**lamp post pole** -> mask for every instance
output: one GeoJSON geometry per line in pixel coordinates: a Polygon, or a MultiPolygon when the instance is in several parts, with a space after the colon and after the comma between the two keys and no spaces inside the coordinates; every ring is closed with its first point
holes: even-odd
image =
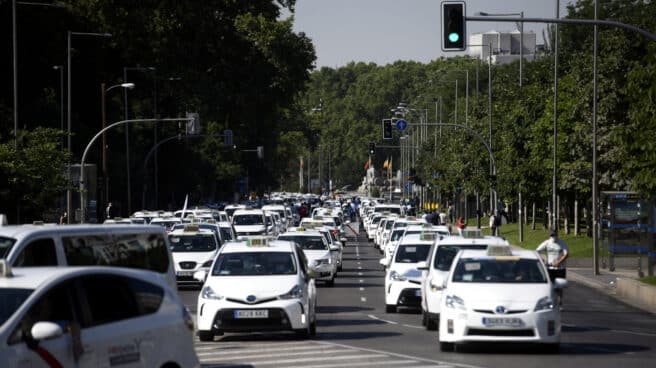
{"type": "MultiPolygon", "coordinates": [[[[102,209],[105,203],[109,202],[109,182],[107,164],[107,150],[106,135],[104,131],[103,131],[102,136],[102,161],[103,183],[104,188],[103,193],[103,197],[101,202],[103,205],[102,209]]],[[[105,83],[101,83],[101,106],[102,128],[104,130],[106,126],[106,93],[115,88],[119,87],[128,89],[132,89],[135,87],[134,83],[124,83],[116,85],[110,86],[109,88],[105,88],[105,83]]]]}
{"type": "MultiPolygon", "coordinates": [[[[72,156],[71,135],[71,122],[72,92],[72,86],[71,81],[72,77],[71,56],[71,44],[72,36],[110,37],[113,35],[106,33],[99,33],[77,32],[67,31],[67,147],[69,151],[69,156],[67,168],[67,193],[66,197],[67,201],[67,223],[70,224],[72,215],[72,194],[70,186],[71,186],[71,166],[70,157],[72,156]]],[[[83,171],[83,167],[80,168],[81,174],[83,171]]]]}

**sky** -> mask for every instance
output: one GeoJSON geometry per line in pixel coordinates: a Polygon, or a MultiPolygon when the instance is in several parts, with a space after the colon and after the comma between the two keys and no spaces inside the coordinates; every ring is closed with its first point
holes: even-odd
{"type": "MultiPolygon", "coordinates": [[[[440,8],[441,0],[296,0],[294,27],[294,32],[304,32],[313,42],[317,53],[316,67],[320,68],[325,66],[335,68],[343,66],[351,62],[373,62],[379,65],[384,65],[399,60],[409,60],[426,63],[443,56],[448,57],[463,54],[452,52],[442,52],[440,37],[440,8]]],[[[524,17],[545,18],[554,18],[556,14],[556,3],[560,2],[560,17],[566,15],[566,8],[571,0],[467,0],[466,5],[467,15],[474,16],[480,11],[491,13],[515,13],[524,12],[524,17]]],[[[514,22],[476,22],[468,21],[467,26],[467,34],[485,32],[490,30],[509,31],[516,29],[514,22]]],[[[524,23],[524,32],[534,31],[537,35],[537,44],[543,44],[542,30],[545,24],[524,23]]]]}

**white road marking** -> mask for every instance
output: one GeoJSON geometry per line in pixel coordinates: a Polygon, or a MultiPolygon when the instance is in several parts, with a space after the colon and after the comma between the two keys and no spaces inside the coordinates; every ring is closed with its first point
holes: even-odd
{"type": "Polygon", "coordinates": [[[387,323],[397,325],[398,323],[398,322],[386,320],[379,318],[373,315],[368,315],[368,317],[373,319],[376,320],[382,321],[387,323]]]}
{"type": "MultiPolygon", "coordinates": [[[[310,357],[312,358],[290,359],[271,361],[272,360],[255,361],[249,361],[249,364],[253,366],[274,365],[286,365],[290,366],[296,363],[312,362],[317,360],[317,357],[310,357]]],[[[360,354],[358,355],[353,355],[339,356],[333,355],[330,359],[334,361],[337,360],[345,360],[366,359],[380,357],[378,354],[360,354]]],[[[344,353],[341,350],[340,353],[344,353]]]]}
{"type": "Polygon", "coordinates": [[[364,302],[366,302],[367,298],[366,300],[366,297],[361,297],[361,301],[364,302]]]}
{"type": "MultiPolygon", "coordinates": [[[[349,363],[347,367],[352,367],[359,366],[357,367],[370,366],[396,365],[406,366],[408,364],[416,363],[418,361],[410,360],[387,360],[385,361],[364,362],[360,363],[349,363]]],[[[343,363],[339,364],[327,364],[317,365],[305,366],[302,368],[330,368],[335,367],[340,368],[345,367],[343,363]]]]}
{"type": "Polygon", "coordinates": [[[361,276],[364,274],[362,272],[358,272],[358,275],[361,276]]]}
{"type": "Polygon", "coordinates": [[[645,336],[654,337],[656,336],[656,334],[652,333],[638,332],[623,330],[610,330],[611,332],[629,334],[641,336],[645,336]]]}
{"type": "Polygon", "coordinates": [[[364,287],[360,287],[360,291],[364,291],[366,289],[364,287]]]}
{"type": "Polygon", "coordinates": [[[364,283],[364,280],[362,279],[359,280],[360,283],[364,283]]]}

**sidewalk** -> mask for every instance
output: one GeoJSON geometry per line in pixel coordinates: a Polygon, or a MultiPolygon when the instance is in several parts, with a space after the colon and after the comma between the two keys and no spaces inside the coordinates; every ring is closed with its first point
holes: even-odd
{"type": "Polygon", "coordinates": [[[649,285],[638,281],[638,273],[636,269],[616,269],[612,272],[607,269],[599,269],[599,275],[595,275],[592,267],[587,267],[580,265],[572,265],[573,267],[568,266],[567,273],[568,280],[600,291],[630,305],[648,312],[656,314],[656,286],[649,285]]]}

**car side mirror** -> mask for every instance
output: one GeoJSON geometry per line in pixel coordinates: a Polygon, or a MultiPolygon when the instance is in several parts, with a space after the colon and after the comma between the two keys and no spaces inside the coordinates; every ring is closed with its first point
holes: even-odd
{"type": "Polygon", "coordinates": [[[431,290],[435,291],[438,290],[442,290],[446,288],[447,279],[440,275],[436,275],[430,282],[430,286],[431,290]]]}
{"type": "Polygon", "coordinates": [[[53,339],[59,337],[63,335],[63,330],[61,326],[56,323],[47,321],[41,321],[34,324],[31,329],[31,334],[34,339],[38,341],[43,340],[53,339]]]}
{"type": "Polygon", "coordinates": [[[385,258],[381,258],[379,261],[379,262],[382,266],[387,267],[388,265],[388,260],[385,258]]]}
{"type": "Polygon", "coordinates": [[[330,246],[330,250],[331,252],[335,252],[340,250],[338,246],[330,246]]]}
{"type": "Polygon", "coordinates": [[[418,262],[416,268],[421,271],[425,271],[428,270],[428,266],[426,261],[420,261],[422,262],[418,262]]]}
{"type": "Polygon", "coordinates": [[[193,278],[198,281],[204,283],[206,279],[207,275],[207,271],[203,270],[198,270],[200,271],[196,271],[193,275],[193,278]]]}
{"type": "Polygon", "coordinates": [[[308,269],[307,272],[307,276],[312,279],[316,278],[317,275],[315,270],[313,269],[308,269]]]}
{"type": "Polygon", "coordinates": [[[562,278],[555,278],[554,283],[554,288],[557,289],[563,289],[567,287],[568,286],[568,282],[566,279],[562,278]]]}

